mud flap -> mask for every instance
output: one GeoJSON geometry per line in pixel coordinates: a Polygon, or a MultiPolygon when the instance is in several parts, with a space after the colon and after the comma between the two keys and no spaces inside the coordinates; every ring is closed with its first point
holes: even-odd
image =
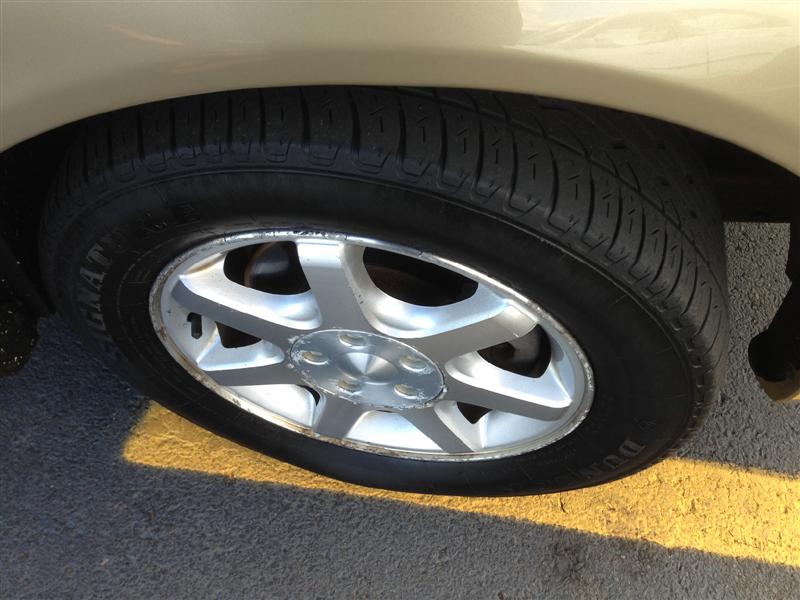
{"type": "Polygon", "coordinates": [[[29,358],[35,346],[37,339],[36,318],[30,315],[19,302],[0,303],[0,377],[12,374],[22,369],[29,358]]]}
{"type": "Polygon", "coordinates": [[[791,226],[791,238],[786,272],[792,282],[791,287],[767,330],[761,333],[751,341],[748,352],[750,364],[765,392],[773,399],[779,401],[800,401],[800,208],[794,214],[791,226]]]}

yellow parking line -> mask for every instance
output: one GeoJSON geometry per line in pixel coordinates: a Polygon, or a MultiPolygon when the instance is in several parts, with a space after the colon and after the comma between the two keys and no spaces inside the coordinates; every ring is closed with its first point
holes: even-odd
{"type": "Polygon", "coordinates": [[[688,549],[791,566],[800,568],[800,479],[768,472],[684,459],[670,459],[632,477],[598,487],[550,495],[508,498],[464,498],[390,492],[365,488],[335,481],[260,455],[205,431],[154,403],[148,410],[124,446],[124,457],[131,462],[156,467],[182,469],[242,479],[422,505],[429,507],[494,516],[630,540],[651,542],[665,547],[688,549]]]}

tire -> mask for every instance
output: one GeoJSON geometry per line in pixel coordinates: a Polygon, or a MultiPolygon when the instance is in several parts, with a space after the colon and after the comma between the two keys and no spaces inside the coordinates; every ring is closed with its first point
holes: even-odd
{"type": "Polygon", "coordinates": [[[45,282],[55,304],[91,348],[148,395],[197,424],[261,452],[323,474],[362,485],[416,492],[467,495],[508,495],[552,492],[602,483],[636,472],[674,450],[698,425],[718,391],[723,373],[728,335],[723,231],[719,214],[702,166],[676,128],[653,120],[584,105],[508,94],[444,90],[325,87],[223,93],[156,103],[95,118],[86,122],[61,167],[42,223],[41,252],[45,282]],[[155,332],[148,309],[149,293],[160,271],[179,254],[216,237],[236,232],[282,227],[342,231],[418,249],[461,262],[532,298],[568,329],[588,357],[596,382],[590,411],[574,431],[541,449],[489,460],[455,461],[413,460],[367,452],[300,435],[246,412],[200,383],[173,359],[155,332]]]}

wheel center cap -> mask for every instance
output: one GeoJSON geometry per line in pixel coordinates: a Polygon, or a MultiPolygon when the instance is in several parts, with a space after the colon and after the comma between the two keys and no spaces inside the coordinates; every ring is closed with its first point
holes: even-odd
{"type": "Polygon", "coordinates": [[[432,361],[412,347],[389,337],[365,332],[339,329],[317,331],[303,336],[296,340],[290,351],[291,359],[305,382],[320,390],[375,409],[399,409],[423,407],[436,398],[443,390],[443,374],[432,361]]]}

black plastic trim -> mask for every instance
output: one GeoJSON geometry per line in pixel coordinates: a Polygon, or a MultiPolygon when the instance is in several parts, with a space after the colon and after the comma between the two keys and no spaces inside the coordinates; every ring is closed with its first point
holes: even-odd
{"type": "Polygon", "coordinates": [[[4,239],[0,235],[0,279],[4,280],[5,286],[11,293],[13,297],[8,300],[16,300],[21,303],[22,307],[32,315],[38,317],[50,314],[52,309],[48,301],[40,291],[36,283],[32,281],[4,239]]]}

